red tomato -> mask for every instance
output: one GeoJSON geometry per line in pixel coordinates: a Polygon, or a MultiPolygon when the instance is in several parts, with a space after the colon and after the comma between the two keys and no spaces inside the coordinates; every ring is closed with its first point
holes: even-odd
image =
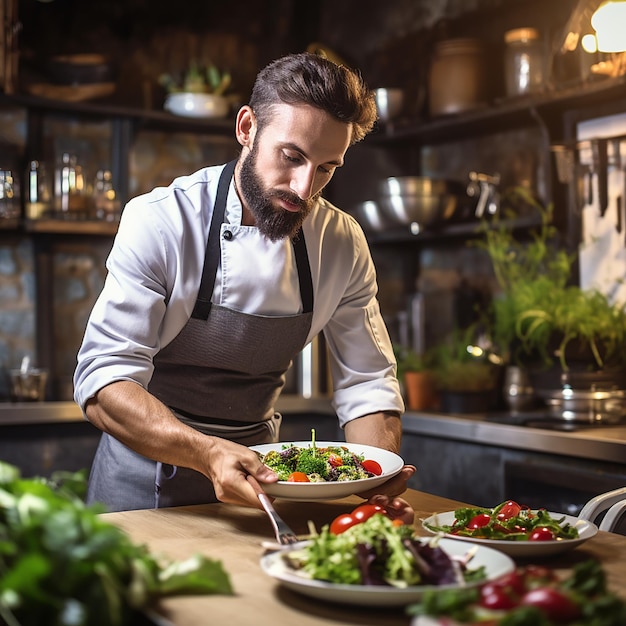
{"type": "Polygon", "coordinates": [[[373,504],[364,504],[355,508],[351,513],[352,517],[360,523],[364,522],[375,514],[377,513],[386,514],[386,510],[382,506],[373,504]]]}
{"type": "Polygon", "coordinates": [[[378,476],[382,474],[382,468],[378,462],[374,460],[366,460],[361,463],[364,469],[369,472],[373,474],[378,476]]]}
{"type": "Polygon", "coordinates": [[[520,571],[514,571],[502,576],[493,582],[493,584],[505,589],[509,595],[517,596],[518,598],[524,595],[527,591],[525,577],[520,571]]]}
{"type": "Polygon", "coordinates": [[[529,534],[528,539],[530,541],[547,541],[554,540],[555,536],[553,532],[549,528],[545,527],[537,527],[529,534]]]}
{"type": "Polygon", "coordinates": [[[486,513],[481,513],[471,518],[466,528],[473,530],[485,527],[490,523],[491,519],[490,515],[486,513]]]}
{"type": "Polygon", "coordinates": [[[305,473],[301,472],[292,472],[288,477],[288,482],[310,482],[309,478],[308,477],[305,473]]]}
{"type": "Polygon", "coordinates": [[[538,608],[550,619],[561,622],[567,622],[576,619],[580,614],[580,607],[569,597],[564,593],[552,587],[541,587],[527,592],[522,598],[520,604],[526,606],[533,606],[538,608]]]}
{"type": "Polygon", "coordinates": [[[480,605],[486,608],[497,610],[507,610],[513,608],[518,604],[510,592],[505,588],[495,583],[488,583],[481,588],[480,595],[480,605]]]}
{"type": "Polygon", "coordinates": [[[344,532],[349,528],[359,523],[352,515],[346,513],[339,516],[335,518],[331,524],[329,529],[331,533],[336,535],[340,534],[344,532]]]}
{"type": "Polygon", "coordinates": [[[331,466],[335,467],[339,467],[343,465],[343,460],[341,456],[335,453],[330,453],[328,457],[328,461],[331,466]]]}
{"type": "Polygon", "coordinates": [[[514,501],[510,500],[500,510],[497,515],[497,519],[500,521],[505,521],[510,519],[519,515],[521,510],[521,506],[514,501]]]}

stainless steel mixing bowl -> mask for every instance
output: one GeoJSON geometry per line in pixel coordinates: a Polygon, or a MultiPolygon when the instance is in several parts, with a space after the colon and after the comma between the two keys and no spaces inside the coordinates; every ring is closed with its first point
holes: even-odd
{"type": "Polygon", "coordinates": [[[405,225],[415,223],[425,227],[440,222],[448,220],[452,218],[462,197],[466,193],[464,185],[460,182],[426,177],[406,176],[408,177],[390,177],[380,183],[379,192],[379,202],[386,214],[397,223],[405,225]]]}

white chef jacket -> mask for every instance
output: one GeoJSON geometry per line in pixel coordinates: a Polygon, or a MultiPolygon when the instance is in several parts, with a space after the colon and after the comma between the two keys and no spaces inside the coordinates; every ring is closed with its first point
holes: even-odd
{"type": "MultiPolygon", "coordinates": [[[[167,188],[157,188],[128,202],[123,212],[119,228],[106,264],[108,272],[102,292],[93,307],[79,353],[74,379],[74,400],[82,407],[100,389],[113,381],[131,380],[147,388],[153,372],[153,356],[176,337],[191,316],[200,284],[209,227],[222,166],[213,166],[174,180],[167,188]]],[[[375,270],[364,234],[355,219],[321,198],[303,225],[314,290],[314,312],[307,343],[323,330],[329,350],[334,392],[332,403],[342,427],[351,420],[380,410],[403,412],[404,406],[395,372],[396,366],[391,342],[379,309],[375,270]]],[[[302,312],[298,276],[290,240],[273,242],[261,235],[255,226],[241,226],[242,206],[231,181],[222,231],[230,230],[237,235],[223,246],[212,301],[236,310],[263,315],[288,315],[302,312]]]]}

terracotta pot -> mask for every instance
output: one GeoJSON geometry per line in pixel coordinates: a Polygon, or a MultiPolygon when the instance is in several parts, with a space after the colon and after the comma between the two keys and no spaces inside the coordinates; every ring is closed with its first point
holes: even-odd
{"type": "Polygon", "coordinates": [[[434,408],[437,400],[436,385],[434,378],[430,372],[406,372],[404,375],[404,386],[408,409],[413,410],[426,410],[434,408]]]}

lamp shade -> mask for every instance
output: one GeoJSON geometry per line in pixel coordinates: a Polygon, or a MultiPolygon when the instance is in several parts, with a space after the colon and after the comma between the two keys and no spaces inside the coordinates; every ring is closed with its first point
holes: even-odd
{"type": "Polygon", "coordinates": [[[626,0],[608,0],[600,5],[591,18],[591,23],[596,32],[598,50],[602,52],[621,52],[626,51],[626,0]]]}

